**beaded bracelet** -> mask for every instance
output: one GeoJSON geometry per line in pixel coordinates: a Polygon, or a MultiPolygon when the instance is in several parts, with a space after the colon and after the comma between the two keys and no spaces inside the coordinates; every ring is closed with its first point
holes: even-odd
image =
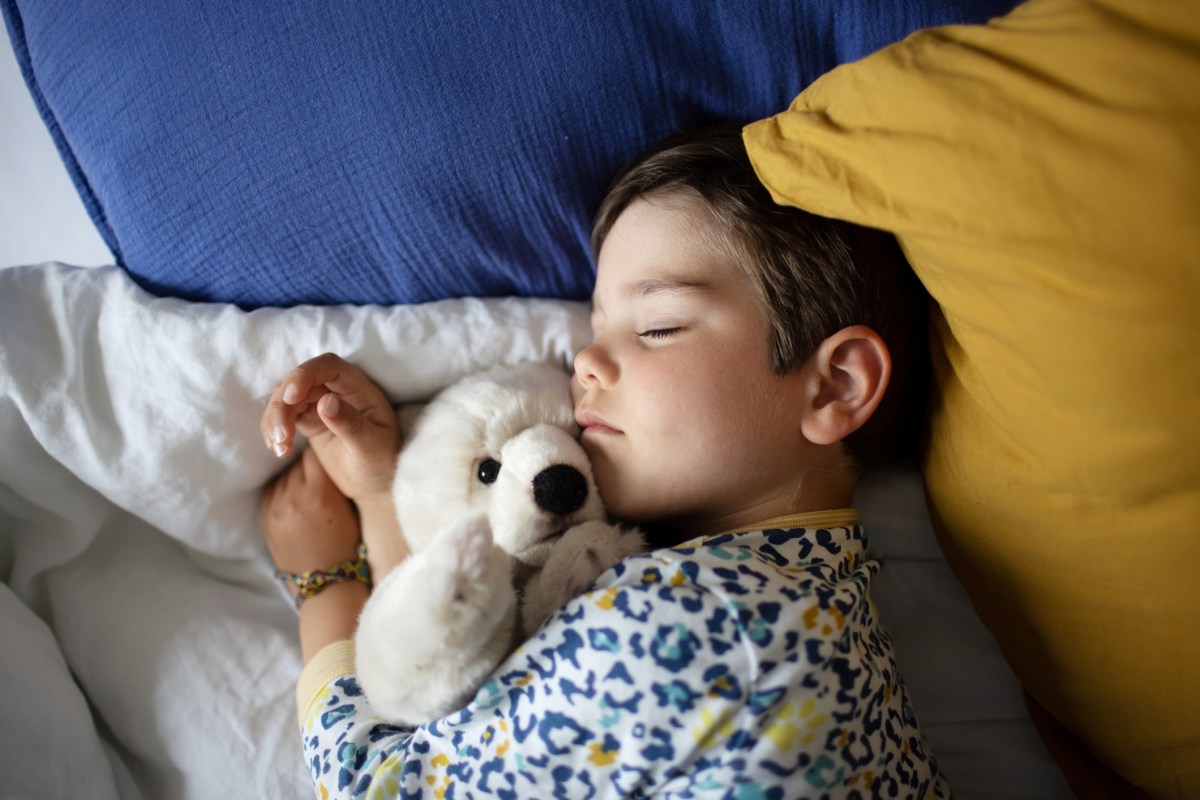
{"type": "Polygon", "coordinates": [[[275,577],[296,588],[295,604],[298,609],[304,601],[331,585],[349,580],[356,580],[369,587],[372,585],[370,572],[366,559],[367,552],[365,544],[360,543],[357,549],[356,558],[342,562],[329,570],[311,570],[300,573],[289,573],[282,570],[276,570],[275,577]]]}

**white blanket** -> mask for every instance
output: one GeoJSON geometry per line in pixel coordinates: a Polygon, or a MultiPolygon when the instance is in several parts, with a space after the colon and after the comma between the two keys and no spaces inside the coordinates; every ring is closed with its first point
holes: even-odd
{"type": "MultiPolygon", "coordinates": [[[[456,300],[420,306],[245,311],[148,296],[116,268],[84,269],[50,265],[0,270],[0,572],[0,635],[4,651],[0,672],[0,797],[178,798],[305,797],[312,793],[301,759],[291,694],[300,666],[294,612],[271,577],[258,517],[258,491],[281,465],[263,448],[256,423],[271,389],[294,364],[325,351],[335,351],[364,367],[396,402],[421,399],[464,374],[495,363],[551,358],[564,364],[587,339],[586,307],[572,302],[527,300],[456,300]]],[[[1067,797],[1066,790],[1028,723],[1017,686],[933,544],[915,472],[870,475],[856,498],[885,566],[874,596],[891,631],[921,720],[960,797],[1067,797]]]]}

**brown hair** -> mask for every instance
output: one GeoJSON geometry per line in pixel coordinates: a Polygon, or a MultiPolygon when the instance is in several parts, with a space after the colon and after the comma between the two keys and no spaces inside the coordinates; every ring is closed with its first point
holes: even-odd
{"type": "Polygon", "coordinates": [[[756,176],[741,137],[741,124],[721,123],[668,138],[627,165],[608,190],[595,217],[590,244],[596,255],[620,214],[636,199],[652,195],[695,196],[717,221],[740,265],[751,278],[770,327],[769,366],[779,376],[802,366],[825,338],[850,325],[866,325],[881,335],[893,358],[892,376],[882,402],[869,421],[844,440],[847,452],[862,469],[915,453],[929,380],[927,325],[928,297],[890,233],[820,216],[793,207],[776,204],[756,176]]]}

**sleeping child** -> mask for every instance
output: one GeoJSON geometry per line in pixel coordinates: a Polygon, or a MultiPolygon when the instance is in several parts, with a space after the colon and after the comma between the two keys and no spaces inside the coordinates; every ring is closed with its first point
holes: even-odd
{"type": "MultiPolygon", "coordinates": [[[[320,796],[589,797],[949,797],[949,786],[923,736],[896,665],[891,640],[874,615],[868,588],[880,565],[867,556],[867,536],[849,502],[862,471],[911,452],[919,429],[927,377],[925,296],[890,235],[774,204],[754,174],[736,125],[720,125],[671,138],[624,169],[604,199],[592,232],[598,267],[592,302],[593,341],[575,359],[571,396],[601,497],[614,517],[643,527],[655,549],[627,559],[564,607],[494,673],[466,708],[426,725],[408,729],[380,723],[357,684],[351,640],[369,588],[357,580],[333,581],[301,604],[300,619],[304,669],[297,692],[305,758],[320,796]]],[[[265,537],[278,567],[289,574],[356,564],[361,535],[378,576],[403,558],[402,537],[387,509],[399,436],[388,400],[364,372],[328,354],[298,367],[278,386],[262,418],[263,439],[281,457],[291,453],[297,431],[309,437],[310,447],[263,495],[265,537]]]]}

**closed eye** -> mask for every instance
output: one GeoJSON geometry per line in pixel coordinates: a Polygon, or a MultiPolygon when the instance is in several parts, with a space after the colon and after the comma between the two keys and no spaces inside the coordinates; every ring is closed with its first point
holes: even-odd
{"type": "Polygon", "coordinates": [[[637,333],[640,338],[655,339],[665,339],[683,329],[679,327],[666,328],[652,329],[637,333]]]}

